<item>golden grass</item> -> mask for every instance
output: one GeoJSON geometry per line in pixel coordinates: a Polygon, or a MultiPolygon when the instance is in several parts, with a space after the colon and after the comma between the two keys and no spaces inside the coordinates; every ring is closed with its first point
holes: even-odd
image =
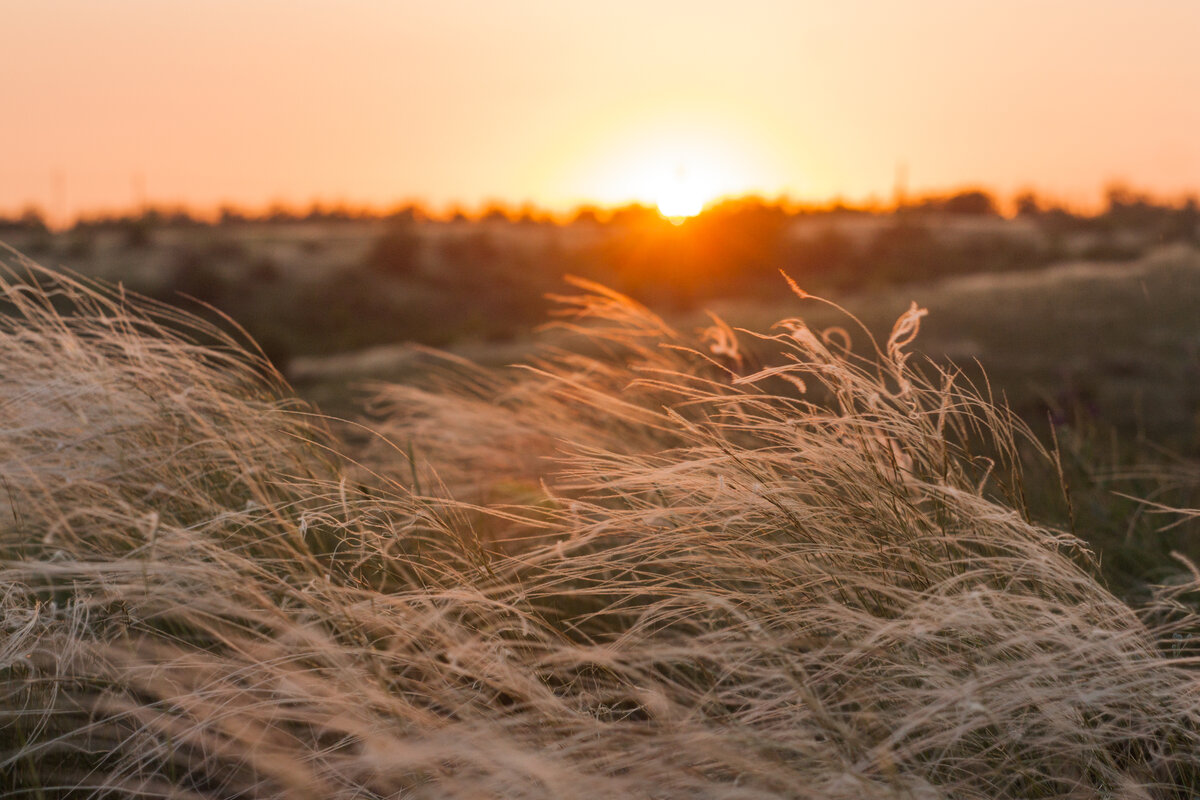
{"type": "Polygon", "coordinates": [[[9,315],[0,320],[0,471],[4,476],[0,525],[0,777],[13,797],[809,798],[1190,797],[1200,790],[1200,701],[1189,599],[1200,579],[1161,591],[1150,608],[1132,609],[1096,582],[1081,542],[1023,517],[1015,454],[1021,426],[945,373],[924,380],[908,362],[921,313],[913,308],[867,362],[793,318],[761,338],[778,356],[767,366],[751,364],[727,327],[688,338],[626,299],[593,286],[565,301],[566,323],[590,341],[589,350],[550,352],[521,371],[487,372],[456,362],[424,387],[381,386],[369,410],[374,434],[327,424],[294,401],[268,367],[215,328],[113,290],[22,262],[0,280],[9,315]]]}

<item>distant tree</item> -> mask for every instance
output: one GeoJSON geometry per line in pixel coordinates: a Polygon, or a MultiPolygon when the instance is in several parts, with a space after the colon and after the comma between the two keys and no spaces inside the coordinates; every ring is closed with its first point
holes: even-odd
{"type": "Polygon", "coordinates": [[[363,212],[354,210],[341,203],[328,207],[319,202],[315,202],[310,207],[303,220],[310,222],[344,222],[364,217],[363,212]]]}
{"type": "Polygon", "coordinates": [[[46,232],[48,228],[41,210],[34,207],[27,207],[22,213],[18,220],[20,225],[26,230],[42,232],[46,232]]]}
{"type": "Polygon", "coordinates": [[[637,203],[632,203],[616,209],[611,213],[610,222],[613,226],[623,227],[633,227],[647,225],[658,225],[665,222],[654,208],[637,203]]]}
{"type": "Polygon", "coordinates": [[[944,201],[942,208],[946,213],[964,215],[993,216],[998,214],[996,202],[991,194],[982,190],[967,190],[953,195],[944,201]]]}
{"type": "Polygon", "coordinates": [[[425,211],[416,205],[411,203],[393,209],[384,215],[384,220],[392,224],[412,224],[427,218],[425,211]]]}
{"type": "Polygon", "coordinates": [[[24,209],[17,218],[0,218],[0,231],[17,231],[35,233],[47,233],[48,229],[43,214],[40,209],[31,206],[24,209]]]}
{"type": "Polygon", "coordinates": [[[275,224],[286,224],[295,222],[299,219],[299,215],[286,206],[280,203],[274,203],[268,209],[264,217],[262,218],[264,222],[275,224]]]}
{"type": "Polygon", "coordinates": [[[1195,196],[1189,196],[1173,215],[1165,233],[1164,238],[1170,241],[1180,241],[1193,244],[1200,243],[1200,207],[1195,196]]]}
{"type": "Polygon", "coordinates": [[[218,214],[218,225],[231,225],[244,223],[248,221],[247,215],[241,210],[229,205],[225,205],[220,208],[218,214]]]}
{"type": "Polygon", "coordinates": [[[598,209],[593,206],[581,206],[576,210],[572,219],[572,224],[598,224],[600,221],[598,209]]]}
{"type": "Polygon", "coordinates": [[[511,221],[512,219],[509,209],[499,202],[492,202],[487,205],[480,217],[481,221],[493,223],[506,223],[511,221]]]}
{"type": "Polygon", "coordinates": [[[1092,223],[1089,219],[1078,215],[1060,205],[1049,205],[1041,209],[1038,220],[1040,228],[1055,236],[1061,236],[1069,233],[1087,230],[1092,223]]]}
{"type": "Polygon", "coordinates": [[[1179,215],[1185,229],[1189,234],[1188,239],[1195,242],[1200,235],[1200,209],[1196,196],[1188,196],[1179,212],[1179,215]]]}
{"type": "Polygon", "coordinates": [[[1014,201],[1017,215],[1021,217],[1037,217],[1042,211],[1041,202],[1034,192],[1030,191],[1026,191],[1017,195],[1014,201]]]}
{"type": "Polygon", "coordinates": [[[170,209],[165,209],[161,211],[161,224],[174,227],[195,227],[203,224],[200,220],[195,217],[189,210],[183,207],[177,207],[170,209]]]}
{"type": "Polygon", "coordinates": [[[1158,205],[1146,194],[1134,191],[1124,184],[1117,183],[1109,186],[1106,190],[1107,209],[1102,216],[1102,221],[1110,227],[1137,229],[1146,229],[1156,226],[1172,213],[1170,208],[1158,205]]]}
{"type": "Polygon", "coordinates": [[[1119,213],[1126,209],[1146,204],[1149,199],[1143,194],[1137,193],[1124,183],[1112,183],[1105,188],[1105,196],[1107,213],[1119,213]]]}
{"type": "Polygon", "coordinates": [[[521,205],[514,220],[518,223],[524,225],[534,225],[541,224],[547,221],[546,215],[533,204],[528,202],[521,205]]]}

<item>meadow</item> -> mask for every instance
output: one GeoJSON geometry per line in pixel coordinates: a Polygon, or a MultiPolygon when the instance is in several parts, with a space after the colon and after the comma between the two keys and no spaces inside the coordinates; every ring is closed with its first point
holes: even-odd
{"type": "MultiPolygon", "coordinates": [[[[389,366],[405,380],[376,380],[344,396],[336,419],[301,398],[239,327],[8,254],[1,284],[0,561],[0,779],[10,797],[434,797],[1189,798],[1200,792],[1198,568],[1170,543],[1193,525],[1199,471],[1184,449],[1169,457],[1149,434],[1114,443],[1102,409],[1125,402],[1119,382],[1093,398],[1029,391],[1047,403],[1021,419],[978,374],[949,365],[947,354],[1003,366],[1005,326],[1050,325],[1043,353],[1111,329],[1112,301],[1138,302],[1093,265],[1015,278],[961,278],[927,286],[931,313],[882,289],[858,319],[777,276],[774,306],[759,300],[726,313],[768,320],[742,328],[680,308],[670,320],[603,286],[580,279],[553,300],[555,328],[503,351],[522,366],[491,367],[485,358],[421,349],[389,366]],[[1089,285],[1091,302],[1055,319],[1051,290],[1089,285]],[[987,339],[980,308],[1001,322],[987,339]]],[[[1196,257],[1187,249],[1153,255],[1124,276],[1180,305],[1148,317],[1182,331],[1196,257]]],[[[1120,357],[1173,357],[1166,369],[1186,369],[1187,341],[1149,332],[1120,357]]],[[[368,376],[315,380],[322,362],[308,361],[310,397],[368,376]]],[[[1162,407],[1193,402],[1183,388],[1162,407]]]]}

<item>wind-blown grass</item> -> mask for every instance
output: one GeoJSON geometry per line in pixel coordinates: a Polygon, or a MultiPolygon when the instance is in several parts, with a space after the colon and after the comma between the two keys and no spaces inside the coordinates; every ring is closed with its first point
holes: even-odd
{"type": "Polygon", "coordinates": [[[219,330],[111,289],[25,264],[0,280],[9,315],[0,320],[0,461],[4,491],[0,523],[0,775],[13,796],[196,797],[830,798],[1187,797],[1200,790],[1200,689],[1186,601],[1198,580],[1160,592],[1152,608],[1133,610],[1098,583],[1081,542],[1031,523],[1021,512],[1016,423],[943,372],[926,381],[908,362],[921,314],[914,306],[870,360],[849,355],[838,332],[814,332],[794,318],[757,340],[767,365],[753,364],[727,326],[687,338],[635,304],[592,285],[565,303],[568,324],[591,343],[576,351],[549,352],[524,369],[492,374],[455,361],[424,387],[381,386],[368,410],[373,434],[327,425],[295,402],[265,364],[219,330]]]}

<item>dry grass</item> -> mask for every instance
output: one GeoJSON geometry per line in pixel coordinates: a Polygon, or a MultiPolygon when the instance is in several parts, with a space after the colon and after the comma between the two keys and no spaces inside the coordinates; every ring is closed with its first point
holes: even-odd
{"type": "Polygon", "coordinates": [[[336,433],[287,399],[283,385],[229,336],[107,289],[24,264],[0,281],[11,314],[0,321],[0,448],[6,516],[0,520],[0,776],[12,797],[994,798],[999,797],[1190,797],[1200,790],[1200,701],[1189,599],[1200,577],[1161,591],[1151,608],[1132,610],[1093,579],[1088,554],[1077,540],[1024,519],[1014,453],[1021,427],[944,373],[925,381],[907,363],[920,312],[907,313],[871,362],[847,357],[837,338],[788,319],[765,339],[779,355],[769,368],[744,363],[735,333],[719,325],[693,342],[636,305],[595,287],[567,301],[572,325],[604,355],[554,352],[522,371],[492,374],[450,362],[439,385],[381,388],[370,410],[378,434],[336,433]]]}

